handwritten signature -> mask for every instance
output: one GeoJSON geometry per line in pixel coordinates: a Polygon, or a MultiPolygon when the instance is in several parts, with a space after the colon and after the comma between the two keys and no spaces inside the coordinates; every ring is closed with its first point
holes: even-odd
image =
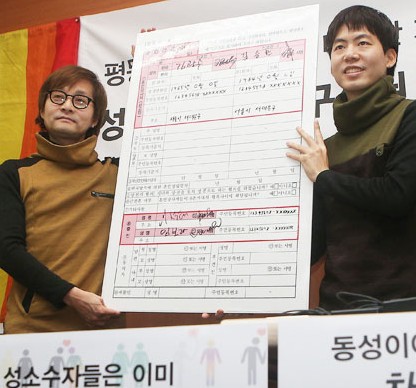
{"type": "Polygon", "coordinates": [[[294,49],[290,47],[288,43],[286,42],[285,41],[286,47],[286,49],[282,51],[281,56],[284,58],[290,58],[293,62],[294,58],[294,49]]]}

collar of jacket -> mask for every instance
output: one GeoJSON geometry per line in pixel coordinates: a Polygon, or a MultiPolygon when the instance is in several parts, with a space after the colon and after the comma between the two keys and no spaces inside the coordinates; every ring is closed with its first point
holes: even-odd
{"type": "Polygon", "coordinates": [[[45,159],[60,163],[64,163],[74,165],[81,165],[86,166],[94,164],[98,160],[98,155],[95,149],[97,141],[97,136],[94,135],[80,142],[65,146],[58,145],[51,142],[39,133],[36,135],[38,155],[45,159]]]}
{"type": "Polygon", "coordinates": [[[400,96],[393,85],[393,76],[386,76],[378,81],[357,98],[349,102],[344,91],[338,95],[333,104],[333,109],[334,121],[338,132],[344,135],[351,135],[361,132],[370,127],[389,112],[405,98],[400,96]]]}

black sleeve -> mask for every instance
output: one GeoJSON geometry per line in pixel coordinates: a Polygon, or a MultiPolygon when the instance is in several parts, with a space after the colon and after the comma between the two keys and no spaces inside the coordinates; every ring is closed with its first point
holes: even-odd
{"type": "Polygon", "coordinates": [[[320,195],[328,195],[357,208],[393,217],[403,217],[413,210],[416,204],[416,102],[412,102],[406,110],[394,141],[392,150],[386,165],[385,173],[382,177],[364,178],[344,174],[330,170],[323,171],[318,176],[315,184],[317,191],[320,195]]]}
{"type": "Polygon", "coordinates": [[[325,211],[323,199],[316,191],[315,184],[314,186],[313,204],[312,223],[312,230],[311,253],[311,265],[315,264],[326,252],[326,238],[325,215],[325,211]]]}
{"type": "Polygon", "coordinates": [[[64,306],[63,299],[67,292],[74,286],[61,278],[51,271],[26,250],[25,210],[23,202],[20,195],[20,186],[18,170],[19,166],[36,162],[36,160],[27,158],[21,161],[8,161],[0,166],[0,267],[18,282],[46,299],[58,308],[64,306]]]}

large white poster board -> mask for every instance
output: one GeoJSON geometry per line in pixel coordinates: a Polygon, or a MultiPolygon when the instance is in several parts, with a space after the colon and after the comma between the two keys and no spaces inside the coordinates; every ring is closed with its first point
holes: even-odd
{"type": "Polygon", "coordinates": [[[297,125],[312,132],[315,106],[315,82],[319,6],[304,7],[169,29],[138,35],[127,110],[127,129],[124,134],[103,291],[103,295],[108,305],[127,311],[198,312],[223,308],[228,312],[278,312],[295,308],[306,308],[308,304],[311,198],[312,185],[304,175],[299,165],[285,156],[287,139],[300,141],[296,131],[297,125]]]}

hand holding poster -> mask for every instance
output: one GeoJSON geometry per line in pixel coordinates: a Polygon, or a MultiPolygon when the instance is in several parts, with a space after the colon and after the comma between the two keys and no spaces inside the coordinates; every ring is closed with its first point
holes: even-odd
{"type": "Polygon", "coordinates": [[[308,303],[311,197],[312,186],[303,173],[298,163],[286,158],[287,140],[300,141],[295,127],[300,126],[311,133],[314,120],[318,18],[318,6],[303,7],[158,31],[138,36],[132,73],[121,159],[103,292],[106,303],[125,311],[201,312],[223,308],[228,312],[278,312],[295,308],[306,308],[308,303]]]}

